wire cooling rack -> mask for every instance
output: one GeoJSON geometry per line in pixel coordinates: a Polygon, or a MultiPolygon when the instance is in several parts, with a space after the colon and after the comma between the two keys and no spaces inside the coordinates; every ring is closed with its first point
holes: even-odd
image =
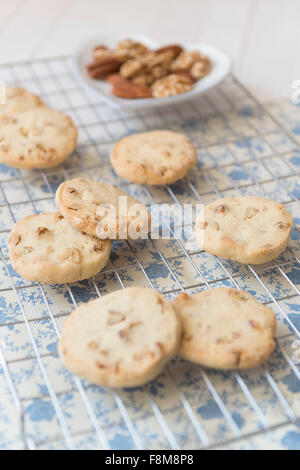
{"type": "Polygon", "coordinates": [[[53,449],[170,449],[294,447],[299,445],[300,391],[300,374],[296,356],[299,351],[299,249],[299,206],[300,188],[297,171],[300,161],[297,137],[300,133],[298,108],[288,103],[276,105],[271,114],[233,77],[198,100],[180,106],[134,112],[119,112],[109,108],[99,96],[82,87],[74,77],[71,58],[62,57],[0,66],[0,80],[22,86],[40,95],[49,105],[70,114],[79,127],[79,140],[77,149],[64,165],[52,170],[25,172],[0,165],[0,394],[0,448],[53,449]],[[115,242],[110,262],[104,270],[91,280],[64,286],[49,286],[23,281],[11,268],[7,250],[7,241],[12,225],[27,214],[55,209],[53,196],[58,185],[65,179],[80,176],[94,178],[120,186],[146,204],[159,203],[205,203],[223,196],[254,194],[268,197],[284,203],[294,216],[295,224],[288,249],[274,262],[259,266],[245,266],[218,258],[199,250],[189,250],[181,239],[115,242]],[[246,373],[207,370],[175,358],[163,374],[154,382],[144,387],[114,391],[94,386],[74,376],[64,369],[58,356],[56,347],[64,319],[79,304],[117,289],[131,285],[143,285],[159,290],[172,300],[181,290],[190,293],[224,285],[245,289],[276,312],[278,323],[276,350],[266,365],[246,373]],[[126,134],[164,127],[190,135],[198,150],[198,167],[182,181],[164,188],[148,187],[125,183],[116,176],[109,162],[109,154],[114,142],[126,134]]]}

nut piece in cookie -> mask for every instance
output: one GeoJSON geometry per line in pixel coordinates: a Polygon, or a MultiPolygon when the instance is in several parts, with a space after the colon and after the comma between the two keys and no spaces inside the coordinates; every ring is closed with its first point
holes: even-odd
{"type": "Polygon", "coordinates": [[[0,162],[18,168],[30,170],[31,169],[42,169],[55,167],[61,163],[72,153],[76,146],[77,140],[77,129],[74,123],[70,117],[58,111],[42,106],[27,111],[11,113],[0,117],[0,162]]]}
{"type": "Polygon", "coordinates": [[[135,183],[154,185],[161,185],[170,184],[184,177],[189,170],[196,164],[197,160],[196,150],[190,140],[183,134],[173,132],[165,130],[160,130],[130,135],[120,140],[114,147],[111,154],[111,158],[112,164],[117,174],[121,177],[135,183]]]}
{"type": "Polygon", "coordinates": [[[91,181],[84,179],[75,179],[66,181],[60,185],[56,193],[56,203],[59,210],[72,226],[84,232],[102,239],[134,239],[147,238],[150,230],[151,219],[147,208],[136,199],[115,187],[101,182],[91,181]]]}
{"type": "Polygon", "coordinates": [[[108,294],[97,300],[82,305],[70,315],[65,322],[59,346],[59,352],[66,367],[74,373],[85,378],[95,384],[112,387],[133,387],[142,385],[154,379],[160,373],[167,362],[177,353],[179,345],[181,332],[181,323],[171,303],[162,295],[153,290],[140,287],[132,287],[108,294]]]}
{"type": "Polygon", "coordinates": [[[268,262],[276,258],[287,246],[293,221],[292,216],[283,205],[269,199],[253,196],[246,196],[238,198],[222,198],[207,205],[199,216],[195,229],[197,235],[202,241],[202,247],[212,254],[247,264],[259,264],[268,262]]]}
{"type": "Polygon", "coordinates": [[[13,229],[9,241],[9,254],[13,268],[20,276],[30,281],[52,284],[57,283],[69,283],[89,278],[101,271],[108,261],[111,249],[111,240],[101,240],[83,233],[71,226],[63,216],[58,213],[44,213],[26,217],[17,223],[13,229]]]}
{"type": "Polygon", "coordinates": [[[248,293],[234,288],[216,288],[192,295],[180,294],[174,302],[174,306],[182,321],[183,332],[181,341],[180,354],[183,358],[207,367],[219,369],[248,369],[258,366],[266,361],[274,349],[275,345],[274,338],[276,326],[276,319],[273,311],[258,302],[248,293]]]}

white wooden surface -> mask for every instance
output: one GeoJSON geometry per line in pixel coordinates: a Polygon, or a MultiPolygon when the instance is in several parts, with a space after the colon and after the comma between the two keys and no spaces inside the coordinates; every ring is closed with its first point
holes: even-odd
{"type": "Polygon", "coordinates": [[[127,35],[131,32],[144,33],[164,42],[201,41],[213,44],[224,49],[233,57],[235,74],[261,99],[265,101],[290,96],[292,80],[300,79],[300,0],[0,0],[0,62],[5,62],[57,55],[72,54],[81,42],[98,33],[117,30],[127,35]]]}

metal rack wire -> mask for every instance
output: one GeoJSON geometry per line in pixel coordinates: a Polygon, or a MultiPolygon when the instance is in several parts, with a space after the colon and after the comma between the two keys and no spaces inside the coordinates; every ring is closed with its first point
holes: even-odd
{"type": "MultiPolygon", "coordinates": [[[[59,169],[34,172],[35,177],[43,182],[47,195],[35,195],[32,191],[32,177],[25,172],[17,171],[0,176],[1,199],[0,208],[6,208],[12,224],[16,221],[23,207],[37,214],[46,203],[52,208],[55,190],[53,179],[66,179],[79,173],[93,178],[98,170],[129,191],[135,186],[119,180],[110,170],[109,160],[103,157],[103,152],[120,137],[133,131],[146,130],[159,127],[184,130],[195,141],[199,151],[199,164],[204,154],[207,164],[201,169],[202,191],[193,175],[182,180],[180,192],[175,184],[167,187],[162,191],[146,187],[138,188],[147,204],[168,201],[180,206],[186,201],[203,202],[232,193],[243,194],[252,192],[271,197],[267,184],[276,184],[277,190],[285,195],[280,201],[298,210],[299,199],[291,187],[291,180],[296,174],[295,169],[285,155],[299,146],[293,135],[276,119],[233,77],[198,101],[181,106],[135,113],[113,111],[97,97],[81,86],[73,74],[71,58],[62,57],[0,66],[0,79],[31,89],[41,95],[46,102],[72,115],[80,130],[79,146],[73,156],[59,169]],[[269,145],[269,156],[259,158],[249,143],[249,139],[259,139],[269,145]],[[277,150],[267,138],[274,134],[284,136],[290,144],[288,151],[277,150]],[[288,171],[284,174],[278,174],[276,167],[268,164],[274,158],[283,159],[288,171]],[[245,174],[247,183],[242,183],[227,173],[232,166],[245,174]],[[19,200],[11,200],[5,185],[19,185],[19,200]],[[247,149],[247,157],[240,160],[232,149],[236,143],[247,149]],[[213,153],[216,149],[226,148],[227,160],[213,153]],[[85,154],[92,149],[96,158],[91,163],[86,161],[85,154]],[[253,109],[257,119],[252,118],[253,109]]],[[[244,275],[258,286],[265,303],[274,308],[284,328],[277,336],[276,353],[266,366],[248,374],[213,372],[189,365],[183,361],[175,360],[168,367],[163,378],[166,395],[162,396],[149,385],[134,392],[133,398],[128,391],[106,391],[107,411],[114,415],[114,428],[123,435],[128,448],[213,448],[228,446],[246,438],[261,436],[300,420],[299,394],[300,371],[292,358],[290,346],[293,340],[300,337],[300,332],[294,318],[282,303],[288,300],[299,302],[299,290],[288,271],[290,264],[299,263],[298,247],[290,245],[284,256],[258,269],[252,266],[243,267],[244,275]],[[288,292],[283,295],[274,292],[270,285],[268,276],[274,275],[274,269],[285,284],[288,292]],[[290,373],[297,385],[295,395],[288,393],[283,382],[290,373]],[[143,430],[143,420],[149,420],[156,436],[151,438],[143,430]],[[237,415],[229,398],[231,394],[235,396],[243,415],[237,415]],[[199,412],[208,403],[213,406],[213,413],[207,417],[199,412]],[[133,406],[137,399],[143,414],[133,406]],[[184,372],[189,379],[189,386],[183,379],[184,372]],[[276,420],[272,417],[274,406],[276,410],[276,420]],[[241,420],[247,424],[244,430],[241,420]]],[[[18,423],[14,423],[15,435],[7,445],[30,449],[43,448],[79,448],[87,446],[108,449],[118,447],[110,437],[109,418],[103,419],[106,402],[96,406],[94,396],[98,398],[104,391],[75,377],[70,378],[70,388],[62,392],[50,372],[48,358],[57,358],[55,352],[41,352],[40,340],[34,327],[35,322],[48,320],[57,341],[60,335],[61,321],[69,312],[56,312],[56,306],[67,297],[73,308],[77,306],[77,296],[72,285],[66,285],[63,293],[56,294],[54,303],[47,288],[41,284],[18,282],[10,266],[4,242],[1,247],[1,258],[8,285],[0,289],[0,294],[6,296],[13,294],[20,316],[12,321],[7,320],[0,322],[0,340],[2,328],[22,325],[32,347],[30,354],[12,359],[7,358],[5,347],[0,347],[0,368],[6,384],[3,393],[9,395],[15,409],[18,423]],[[11,370],[25,361],[36,363],[43,385],[42,392],[28,397],[20,388],[17,374],[11,370]],[[56,422],[54,434],[43,431],[28,419],[28,403],[39,403],[46,398],[51,404],[56,422]],[[30,316],[24,302],[23,291],[36,288],[46,310],[42,315],[30,316]],[[87,416],[83,428],[77,425],[80,415],[75,408],[72,412],[72,420],[60,396],[75,392],[87,416]],[[89,444],[83,439],[89,435],[89,444]]],[[[189,251],[182,240],[176,238],[170,226],[176,253],[171,255],[157,240],[147,239],[146,249],[151,252],[172,282],[172,286],[161,286],[164,294],[173,298],[177,293],[212,288],[223,283],[239,288],[245,288],[238,266],[215,257],[220,274],[207,276],[197,257],[202,251],[189,251]],[[194,282],[190,282],[179,276],[174,267],[174,260],[179,258],[185,261],[194,274],[194,282]]],[[[100,296],[110,288],[103,288],[100,276],[112,275],[118,288],[127,286],[125,272],[133,264],[139,270],[143,284],[155,289],[157,286],[148,269],[149,262],[139,244],[127,241],[121,248],[131,255],[129,265],[116,265],[114,255],[106,269],[83,287],[93,290],[93,296],[100,296]]],[[[9,234],[10,226],[0,231],[0,236],[9,234]]]]}

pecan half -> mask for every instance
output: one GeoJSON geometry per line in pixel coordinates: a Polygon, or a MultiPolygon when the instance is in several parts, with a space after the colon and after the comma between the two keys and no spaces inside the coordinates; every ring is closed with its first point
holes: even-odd
{"type": "Polygon", "coordinates": [[[152,93],[149,87],[139,84],[131,82],[124,78],[119,75],[114,77],[109,80],[113,85],[112,93],[116,96],[126,99],[135,99],[148,98],[152,97],[152,93]]]}
{"type": "Polygon", "coordinates": [[[183,50],[183,49],[180,45],[172,44],[173,45],[168,45],[161,47],[155,51],[156,53],[169,52],[172,54],[172,58],[175,59],[176,59],[183,50]]]}
{"type": "Polygon", "coordinates": [[[99,79],[104,78],[108,75],[113,73],[118,72],[122,64],[120,60],[113,57],[104,57],[106,58],[101,58],[87,65],[87,70],[91,78],[99,79]]]}

